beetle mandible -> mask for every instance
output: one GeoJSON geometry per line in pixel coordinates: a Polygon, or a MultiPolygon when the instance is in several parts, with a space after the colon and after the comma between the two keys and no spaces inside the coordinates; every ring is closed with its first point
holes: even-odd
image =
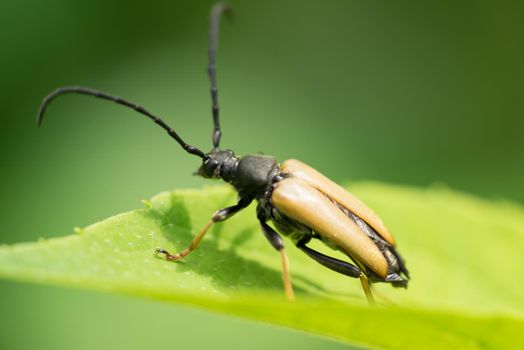
{"type": "Polygon", "coordinates": [[[216,73],[216,56],[220,18],[223,13],[231,14],[231,7],[225,3],[217,3],[212,7],[210,15],[208,73],[211,85],[212,113],[214,126],[212,134],[213,149],[206,153],[187,143],[161,119],[141,106],[119,97],[85,87],[75,86],[61,87],[44,98],[37,115],[38,126],[42,123],[45,112],[50,102],[60,95],[74,93],[96,97],[122,105],[150,118],[167,132],[185,151],[202,159],[202,164],[196,174],[211,179],[221,179],[231,184],[238,193],[238,203],[216,211],[208,222],[198,233],[187,248],[173,255],[160,247],[154,254],[161,254],[168,260],[176,261],[191,253],[214,224],[226,220],[248,206],[253,200],[257,201],[257,216],[263,233],[273,247],[280,253],[285,294],[288,299],[295,299],[290,276],[288,260],[280,234],[288,236],[297,247],[315,261],[334,271],[360,280],[369,304],[374,302],[369,282],[387,282],[396,287],[407,287],[409,274],[401,257],[395,247],[395,241],[379,217],[356,197],[311,167],[297,160],[288,160],[280,164],[273,157],[265,155],[236,156],[233,150],[220,150],[221,130],[220,125],[216,73]],[[353,263],[334,258],[310,248],[307,244],[313,239],[318,239],[327,245],[344,253],[353,263]],[[277,230],[268,225],[268,221],[272,222],[277,230]]]}

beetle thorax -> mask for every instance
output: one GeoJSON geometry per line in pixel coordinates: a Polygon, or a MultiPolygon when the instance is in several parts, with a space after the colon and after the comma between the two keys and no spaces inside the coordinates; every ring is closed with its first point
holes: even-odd
{"type": "Polygon", "coordinates": [[[234,175],[232,178],[231,183],[237,190],[241,194],[243,194],[253,198],[258,198],[264,195],[278,173],[278,164],[274,157],[263,155],[248,155],[239,159],[238,165],[234,175]]]}

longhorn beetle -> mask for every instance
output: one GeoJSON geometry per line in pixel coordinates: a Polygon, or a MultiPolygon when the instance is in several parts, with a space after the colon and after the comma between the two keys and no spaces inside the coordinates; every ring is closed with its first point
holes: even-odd
{"type": "Polygon", "coordinates": [[[161,119],[141,106],[119,97],[85,87],[73,86],[61,87],[44,98],[37,115],[37,124],[41,124],[48,105],[57,97],[69,93],[88,95],[120,104],[148,117],[165,130],[188,153],[201,158],[202,164],[196,173],[204,178],[221,179],[231,184],[238,193],[238,203],[216,211],[206,225],[200,230],[187,248],[175,254],[160,248],[155,251],[155,255],[162,255],[168,260],[175,261],[185,257],[195,249],[208,231],[215,223],[224,221],[248,206],[253,200],[257,201],[257,216],[263,233],[271,245],[280,253],[285,294],[288,299],[295,299],[290,276],[288,260],[280,234],[289,237],[296,246],[311,258],[322,265],[337,272],[360,280],[369,303],[374,304],[369,282],[387,282],[396,287],[407,287],[409,274],[401,257],[395,247],[395,241],[379,217],[356,197],[311,167],[297,160],[288,160],[279,165],[273,156],[264,155],[236,156],[233,150],[220,150],[221,130],[219,120],[219,111],[216,74],[216,56],[220,18],[223,13],[231,15],[230,5],[218,2],[212,8],[210,14],[208,73],[211,85],[212,114],[214,126],[212,134],[213,149],[206,153],[194,146],[187,144],[178,134],[161,119]],[[327,245],[344,253],[353,263],[328,256],[310,248],[307,244],[313,239],[318,239],[327,245]],[[268,221],[272,222],[277,230],[268,225],[268,221]]]}

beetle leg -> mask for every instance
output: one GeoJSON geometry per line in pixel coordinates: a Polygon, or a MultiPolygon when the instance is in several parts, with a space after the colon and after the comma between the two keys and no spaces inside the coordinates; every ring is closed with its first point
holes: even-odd
{"type": "Polygon", "coordinates": [[[267,224],[263,218],[259,217],[260,224],[263,232],[265,236],[273,247],[280,253],[282,266],[282,275],[286,297],[290,300],[294,300],[294,293],[290,276],[289,271],[289,264],[287,255],[285,252],[283,240],[277,232],[267,224]]]}
{"type": "Polygon", "coordinates": [[[363,289],[366,295],[367,300],[369,305],[375,305],[375,301],[373,295],[371,291],[371,288],[369,280],[365,274],[363,273],[362,272],[359,276],[363,289]]]}
{"type": "Polygon", "coordinates": [[[252,199],[247,197],[241,197],[236,205],[220,209],[214,213],[211,219],[199,232],[191,242],[189,246],[183,250],[175,254],[171,254],[167,251],[161,248],[157,248],[155,251],[155,255],[162,254],[167,260],[174,261],[178,260],[186,256],[194,250],[198,245],[205,235],[213,225],[218,222],[224,221],[248,206],[251,203],[252,199]]]}
{"type": "Polygon", "coordinates": [[[364,291],[369,304],[374,305],[375,304],[374,299],[371,292],[369,281],[367,277],[360,268],[350,263],[325,255],[306,246],[304,242],[298,242],[296,246],[314,260],[326,267],[332,270],[353,278],[359,278],[361,282],[364,291]]]}
{"type": "Polygon", "coordinates": [[[308,247],[304,243],[300,242],[295,246],[305,253],[311,258],[319,263],[324,266],[332,270],[350,277],[357,278],[362,274],[361,270],[357,267],[347,262],[325,255],[319,252],[308,247]]]}

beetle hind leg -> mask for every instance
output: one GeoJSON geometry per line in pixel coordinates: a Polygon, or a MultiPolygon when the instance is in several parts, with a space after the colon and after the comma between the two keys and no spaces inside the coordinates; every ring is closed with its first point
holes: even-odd
{"type": "Polygon", "coordinates": [[[355,278],[359,278],[362,272],[359,268],[347,262],[325,255],[321,253],[306,246],[305,243],[299,242],[296,246],[312,259],[324,266],[334,271],[345,275],[351,277],[355,278]]]}
{"type": "Polygon", "coordinates": [[[334,271],[345,275],[351,277],[360,279],[361,283],[369,305],[376,305],[371,291],[370,284],[369,280],[365,274],[362,269],[352,264],[345,261],[334,258],[323,254],[306,246],[305,242],[299,242],[296,246],[314,260],[326,267],[334,271]]]}
{"type": "Polygon", "coordinates": [[[368,303],[368,304],[373,306],[375,305],[375,301],[371,290],[371,286],[369,280],[365,274],[361,273],[359,276],[360,282],[361,280],[362,287],[365,293],[368,303]]]}

